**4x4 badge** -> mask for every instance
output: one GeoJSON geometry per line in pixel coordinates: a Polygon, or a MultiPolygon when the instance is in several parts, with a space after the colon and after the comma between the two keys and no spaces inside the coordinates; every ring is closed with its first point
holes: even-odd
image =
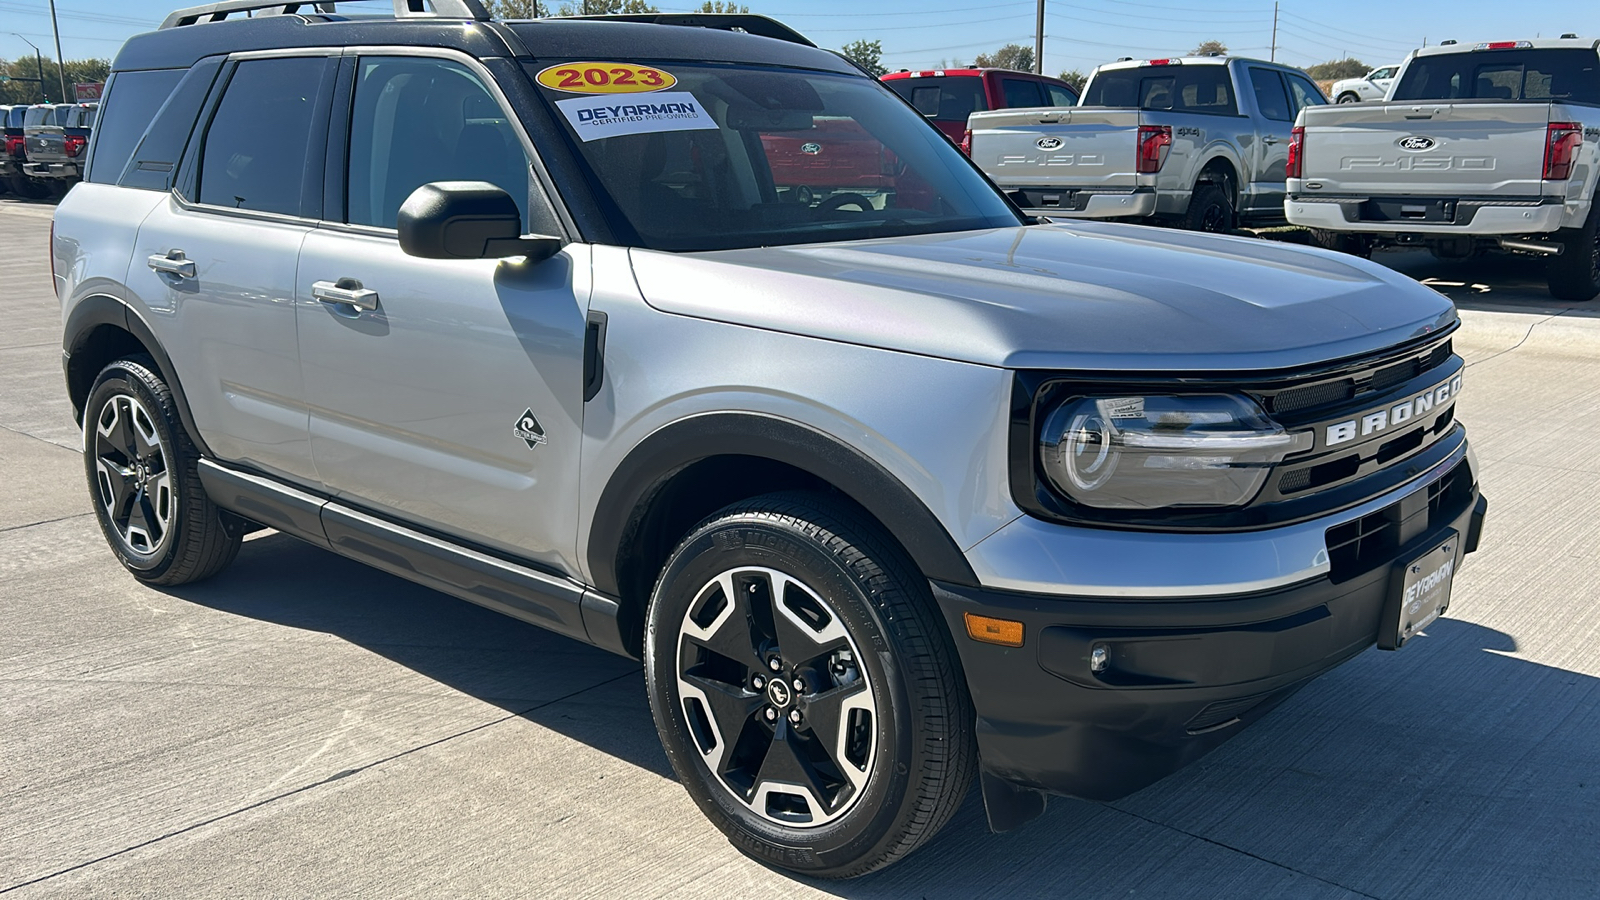
{"type": "Polygon", "coordinates": [[[515,435],[526,443],[530,450],[546,442],[547,438],[545,432],[530,408],[520,416],[513,429],[515,435]]]}

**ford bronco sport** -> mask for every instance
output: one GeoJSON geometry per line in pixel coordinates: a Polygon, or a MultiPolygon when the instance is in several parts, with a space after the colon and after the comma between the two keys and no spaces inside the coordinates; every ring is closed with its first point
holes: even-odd
{"type": "Polygon", "coordinates": [[[1400,647],[1447,607],[1453,573],[1477,542],[1485,507],[1463,427],[1453,418],[1464,365],[1450,345],[1458,316],[1441,295],[1359,258],[1237,238],[1098,223],[1058,226],[1028,221],[923,117],[879,82],[771,20],[739,15],[493,22],[473,0],[397,1],[395,17],[347,17],[320,5],[235,0],[174,15],[118,53],[82,182],[58,206],[51,261],[63,309],[66,386],[83,425],[87,488],[111,549],[135,578],[161,587],[220,573],[252,529],[270,528],[643,663],[651,708],[669,759],[693,801],[741,850],[772,864],[821,876],[855,876],[903,858],[944,826],[978,776],[992,827],[1006,831],[1042,812],[1047,792],[1108,800],[1144,787],[1217,746],[1312,679],[1373,645],[1400,647]],[[892,189],[809,204],[777,195],[766,154],[773,140],[854,121],[902,167],[892,189]]]}

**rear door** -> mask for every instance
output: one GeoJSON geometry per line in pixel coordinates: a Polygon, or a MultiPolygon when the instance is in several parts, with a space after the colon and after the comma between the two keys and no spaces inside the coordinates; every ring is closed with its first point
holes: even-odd
{"type": "Polygon", "coordinates": [[[1244,68],[1257,109],[1257,139],[1251,155],[1251,186],[1243,203],[1252,211],[1269,210],[1280,211],[1286,194],[1287,152],[1295,117],[1295,108],[1288,89],[1279,71],[1268,67],[1248,66],[1244,68]]]}
{"type": "MultiPolygon", "coordinates": [[[[346,58],[337,120],[350,123],[336,135],[328,160],[343,199],[330,202],[326,219],[304,242],[295,291],[303,376],[311,408],[310,431],[315,466],[328,489],[352,505],[564,572],[574,571],[579,445],[583,408],[583,357],[590,278],[587,245],[574,243],[546,262],[419,259],[401,252],[395,227],[398,208],[417,187],[433,181],[484,180],[506,189],[523,209],[525,231],[560,234],[554,211],[531,173],[531,145],[485,67],[465,56],[375,52],[346,58]],[[361,305],[339,302],[333,287],[370,292],[361,305]]],[[[549,628],[583,635],[578,609],[553,611],[549,628]]]]}
{"type": "Polygon", "coordinates": [[[169,349],[198,428],[218,457],[303,484],[315,484],[308,442],[307,413],[301,388],[293,301],[295,268],[300,246],[320,212],[322,149],[336,57],[242,54],[232,59],[219,80],[224,83],[201,116],[199,134],[185,153],[173,191],[141,224],[126,283],[149,314],[149,324],[169,349]]]}
{"type": "Polygon", "coordinates": [[[1028,108],[1048,106],[1052,105],[1047,100],[1040,81],[1009,75],[1002,75],[998,78],[1003,104],[999,108],[1028,108]]]}

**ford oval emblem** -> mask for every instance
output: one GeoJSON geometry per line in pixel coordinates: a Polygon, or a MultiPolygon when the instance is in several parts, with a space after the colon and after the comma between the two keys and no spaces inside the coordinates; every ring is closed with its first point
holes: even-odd
{"type": "Polygon", "coordinates": [[[821,153],[822,149],[820,144],[813,142],[806,142],[800,148],[801,152],[808,155],[817,155],[821,153]]]}
{"type": "Polygon", "coordinates": [[[1052,137],[1044,137],[1039,139],[1036,143],[1038,149],[1046,151],[1058,150],[1063,144],[1062,140],[1052,137]]]}
{"type": "Polygon", "coordinates": [[[1429,137],[1413,135],[1399,139],[1396,144],[1403,150],[1418,152],[1430,150],[1437,146],[1437,142],[1429,137]]]}

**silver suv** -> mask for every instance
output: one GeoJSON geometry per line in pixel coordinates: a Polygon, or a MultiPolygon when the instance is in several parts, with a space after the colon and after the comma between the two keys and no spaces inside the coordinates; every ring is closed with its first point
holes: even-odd
{"type": "Polygon", "coordinates": [[[1032,225],[912,106],[847,62],[760,16],[677,16],[496,22],[467,0],[375,19],[318,11],[230,18],[252,0],[176,13],[117,55],[85,177],[58,206],[52,249],[70,396],[82,419],[88,489],[111,548],[134,576],[156,586],[193,582],[226,569],[247,533],[265,526],[643,663],[652,711],[670,761],[693,800],[745,853],[814,876],[856,876],[903,858],[943,826],[978,776],[992,827],[1006,831],[1042,812],[1047,792],[1109,800],[1147,785],[1215,747],[1315,677],[1373,645],[1396,649],[1446,609],[1453,572],[1478,540],[1485,508],[1463,427],[1453,419],[1464,364],[1450,349],[1456,311],[1440,295],[1360,259],[1270,243],[1112,224],[1032,225]],[[772,160],[811,155],[820,133],[851,132],[885,175],[869,192],[805,198],[775,182],[772,160]]]}

